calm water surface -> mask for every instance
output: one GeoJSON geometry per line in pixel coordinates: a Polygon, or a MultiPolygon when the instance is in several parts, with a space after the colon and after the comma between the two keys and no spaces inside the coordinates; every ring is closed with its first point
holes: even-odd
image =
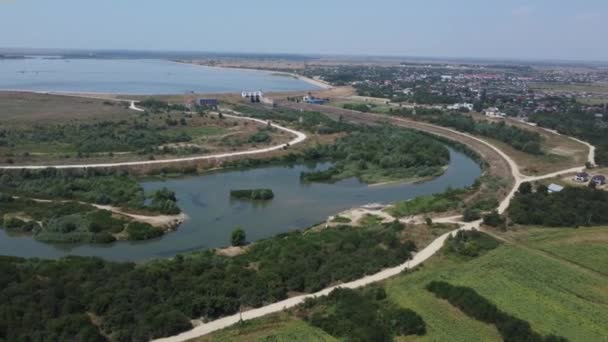
{"type": "Polygon", "coordinates": [[[0,60],[0,89],[9,90],[98,93],[150,95],[148,94],[181,94],[189,92],[206,93],[226,93],[257,90],[268,91],[301,91],[318,89],[317,87],[300,80],[263,71],[215,68],[158,60],[69,59],[55,59],[31,58],[29,59],[12,59],[0,60]]]}
{"type": "MultiPolygon", "coordinates": [[[[120,242],[105,246],[79,245],[51,245],[38,242],[30,237],[11,237],[0,229],[0,254],[27,257],[54,258],[70,255],[97,256],[112,260],[128,260],[137,261],[155,258],[171,257],[177,254],[199,249],[219,247],[228,245],[231,232],[236,226],[240,226],[246,231],[248,240],[253,241],[269,237],[281,233],[305,228],[325,220],[329,216],[349,208],[373,202],[386,203],[444,191],[449,187],[460,188],[471,185],[481,173],[479,166],[465,155],[451,150],[451,163],[445,174],[431,181],[418,184],[396,184],[381,186],[367,186],[352,178],[333,184],[302,184],[299,179],[300,173],[313,167],[302,165],[291,167],[268,167],[238,171],[232,171],[164,181],[143,182],[144,189],[150,190],[166,187],[176,192],[179,205],[191,218],[175,231],[155,240],[137,243],[120,242]],[[229,190],[242,188],[272,188],[276,198],[264,204],[229,200],[229,190]]],[[[318,164],[317,168],[327,166],[318,164]]]]}

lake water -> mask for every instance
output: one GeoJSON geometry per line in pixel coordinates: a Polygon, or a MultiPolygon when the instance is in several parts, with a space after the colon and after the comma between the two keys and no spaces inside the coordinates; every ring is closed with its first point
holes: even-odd
{"type": "MultiPolygon", "coordinates": [[[[235,227],[240,226],[246,231],[248,240],[253,241],[273,236],[280,233],[306,228],[323,221],[328,217],[346,209],[374,202],[387,203],[445,191],[448,187],[459,188],[471,185],[481,174],[478,164],[463,154],[450,149],[451,159],[449,167],[443,175],[430,181],[418,184],[395,184],[380,186],[369,186],[354,179],[350,179],[331,184],[318,183],[308,184],[299,182],[300,173],[315,167],[302,165],[291,167],[276,166],[245,170],[212,173],[206,175],[162,181],[143,182],[144,189],[150,190],[166,187],[176,192],[178,204],[190,218],[175,231],[155,240],[142,242],[119,242],[105,246],[81,245],[51,245],[38,242],[30,237],[9,237],[4,230],[0,230],[0,254],[27,257],[54,258],[70,255],[97,256],[112,260],[123,260],[139,261],[154,258],[165,258],[193,250],[219,247],[229,245],[229,237],[235,227]],[[264,203],[255,203],[229,200],[230,189],[269,188],[275,192],[275,199],[264,203]]],[[[317,168],[327,166],[317,164],[317,168]]]]}
{"type": "Polygon", "coordinates": [[[17,90],[47,92],[70,92],[144,95],[159,94],[181,94],[189,92],[204,93],[228,93],[259,90],[266,91],[301,91],[319,89],[315,86],[295,78],[278,75],[264,71],[216,68],[179,63],[162,60],[82,59],[61,59],[29,58],[27,59],[0,59],[0,90],[17,90]]]}

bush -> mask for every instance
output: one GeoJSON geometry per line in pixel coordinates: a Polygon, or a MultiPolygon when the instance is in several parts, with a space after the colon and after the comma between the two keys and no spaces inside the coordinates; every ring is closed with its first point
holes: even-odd
{"type": "Polygon", "coordinates": [[[482,214],[480,210],[471,208],[467,208],[463,213],[463,220],[466,222],[470,222],[475,221],[481,218],[482,214]]]}
{"type": "Polygon", "coordinates": [[[504,227],[506,221],[496,210],[483,216],[483,223],[486,225],[493,227],[504,227]]]}
{"type": "Polygon", "coordinates": [[[444,246],[446,253],[472,258],[476,257],[499,246],[499,242],[488,235],[475,230],[468,231],[460,230],[453,236],[450,235],[445,241],[444,246]]]}
{"type": "Polygon", "coordinates": [[[139,241],[140,240],[146,240],[155,238],[159,237],[163,235],[163,231],[161,229],[151,226],[150,224],[138,222],[130,222],[127,226],[126,231],[128,235],[129,240],[139,241]]]}
{"type": "Polygon", "coordinates": [[[230,197],[236,199],[260,200],[269,200],[274,198],[274,192],[270,189],[249,189],[245,190],[230,190],[230,197]]]}
{"type": "Polygon", "coordinates": [[[395,336],[422,335],[426,334],[426,327],[422,318],[412,310],[398,307],[391,303],[386,303],[383,298],[379,300],[372,298],[374,293],[378,290],[372,290],[372,294],[366,296],[360,291],[338,288],[330,293],[327,297],[316,299],[306,304],[307,311],[305,319],[309,321],[311,325],[321,328],[329,334],[342,340],[367,342],[368,341],[392,341],[395,336]]]}
{"type": "Polygon", "coordinates": [[[240,228],[236,228],[231,234],[231,245],[234,246],[241,246],[245,245],[246,241],[246,234],[244,230],[240,228]]]}

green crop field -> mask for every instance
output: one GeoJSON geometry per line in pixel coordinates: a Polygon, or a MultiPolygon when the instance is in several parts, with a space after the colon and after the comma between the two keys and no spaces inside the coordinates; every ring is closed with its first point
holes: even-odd
{"type": "MultiPolygon", "coordinates": [[[[422,337],[399,337],[398,341],[501,341],[500,335],[494,326],[471,319],[446,301],[437,298],[424,288],[432,280],[442,280],[458,286],[467,286],[494,303],[503,311],[529,322],[535,331],[544,335],[553,334],[565,337],[572,341],[604,341],[608,335],[608,276],[598,273],[608,265],[608,250],[606,243],[608,231],[604,228],[584,229],[523,229],[508,236],[525,245],[504,245],[478,258],[466,261],[442,254],[436,256],[417,271],[391,279],[384,284],[389,299],[393,302],[415,311],[424,318],[428,333],[422,337]]],[[[285,336],[294,341],[322,340],[327,337],[304,322],[288,314],[281,314],[254,321],[244,328],[231,328],[209,336],[202,341],[255,340],[269,336],[269,328],[279,339],[285,336]]]]}
{"type": "Polygon", "coordinates": [[[520,229],[510,235],[515,239],[524,243],[528,246],[545,251],[550,254],[598,272],[608,276],[608,227],[596,227],[592,228],[568,229],[570,228],[546,228],[520,229]]]}
{"type": "MultiPolygon", "coordinates": [[[[433,280],[443,280],[455,285],[470,287],[493,302],[502,310],[530,322],[533,329],[543,334],[554,334],[563,336],[573,341],[599,341],[608,336],[608,277],[582,269],[576,266],[524,248],[515,246],[503,246],[477,259],[467,262],[450,261],[445,257],[440,257],[427,264],[423,269],[408,276],[402,276],[390,281],[386,285],[389,296],[395,301],[418,312],[425,320],[429,329],[428,340],[470,341],[477,340],[499,340],[496,330],[492,327],[471,320],[445,302],[436,298],[425,290],[424,285],[433,280]]],[[[586,245],[572,247],[572,250],[584,250],[586,245]]],[[[608,256],[604,249],[603,258],[608,256]]]]}

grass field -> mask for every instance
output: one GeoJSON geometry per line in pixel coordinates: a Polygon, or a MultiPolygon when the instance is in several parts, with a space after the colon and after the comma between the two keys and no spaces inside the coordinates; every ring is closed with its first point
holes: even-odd
{"type": "Polygon", "coordinates": [[[584,84],[574,84],[552,83],[544,83],[540,82],[538,83],[530,83],[529,85],[531,89],[538,90],[558,92],[581,92],[601,94],[601,93],[608,94],[608,84],[594,84],[590,83],[584,84]]]}
{"type": "Polygon", "coordinates": [[[498,147],[514,159],[520,167],[523,173],[529,175],[539,175],[579,166],[583,166],[587,160],[588,150],[586,146],[567,137],[562,135],[557,135],[527,124],[514,120],[494,119],[489,119],[480,114],[472,114],[473,119],[495,122],[499,122],[504,121],[508,124],[522,129],[539,133],[542,138],[541,147],[544,153],[543,155],[534,155],[517,150],[503,142],[490,138],[484,137],[484,139],[498,147]]]}
{"type": "Polygon", "coordinates": [[[294,341],[310,342],[317,341],[329,342],[337,340],[320,329],[311,326],[288,313],[282,313],[243,323],[229,329],[220,331],[211,335],[196,339],[191,341],[204,342],[241,341],[289,342],[294,341]]]}
{"type": "Polygon", "coordinates": [[[59,164],[89,162],[118,162],[150,159],[151,156],[204,154],[230,151],[288,142],[293,136],[280,130],[267,130],[270,140],[255,143],[249,139],[264,126],[245,121],[226,118],[219,120],[214,116],[193,115],[179,111],[149,114],[129,110],[127,104],[109,100],[93,99],[69,96],[14,92],[0,92],[0,164],[59,164]]]}
{"type": "Polygon", "coordinates": [[[28,123],[35,122],[37,123],[60,120],[103,118],[107,119],[120,118],[124,115],[132,112],[127,109],[129,103],[122,103],[113,101],[65,96],[30,93],[18,92],[4,92],[0,91],[0,124],[10,121],[12,123],[28,123]]]}
{"type": "Polygon", "coordinates": [[[530,247],[537,249],[608,276],[608,227],[594,227],[592,228],[580,228],[575,230],[568,228],[521,228],[509,233],[509,237],[530,247]]]}
{"type": "MultiPolygon", "coordinates": [[[[426,337],[401,337],[398,341],[501,341],[500,336],[494,326],[471,319],[446,301],[437,298],[424,288],[431,280],[442,280],[458,286],[468,286],[497,305],[499,309],[529,322],[534,330],[544,335],[553,334],[565,337],[572,341],[605,341],[608,334],[608,275],[598,273],[605,270],[608,263],[608,228],[570,229],[549,229],[521,228],[506,236],[523,245],[505,244],[476,259],[464,261],[451,256],[439,254],[417,271],[391,279],[383,284],[390,300],[404,307],[412,309],[422,316],[427,326],[426,337]]],[[[266,332],[260,335],[253,334],[266,329],[272,329],[282,336],[289,336],[292,341],[309,341],[315,329],[302,322],[295,323],[293,317],[283,315],[273,316],[251,323],[256,329],[247,330],[232,328],[211,335],[202,341],[259,340],[258,336],[269,336],[266,332]]]]}

